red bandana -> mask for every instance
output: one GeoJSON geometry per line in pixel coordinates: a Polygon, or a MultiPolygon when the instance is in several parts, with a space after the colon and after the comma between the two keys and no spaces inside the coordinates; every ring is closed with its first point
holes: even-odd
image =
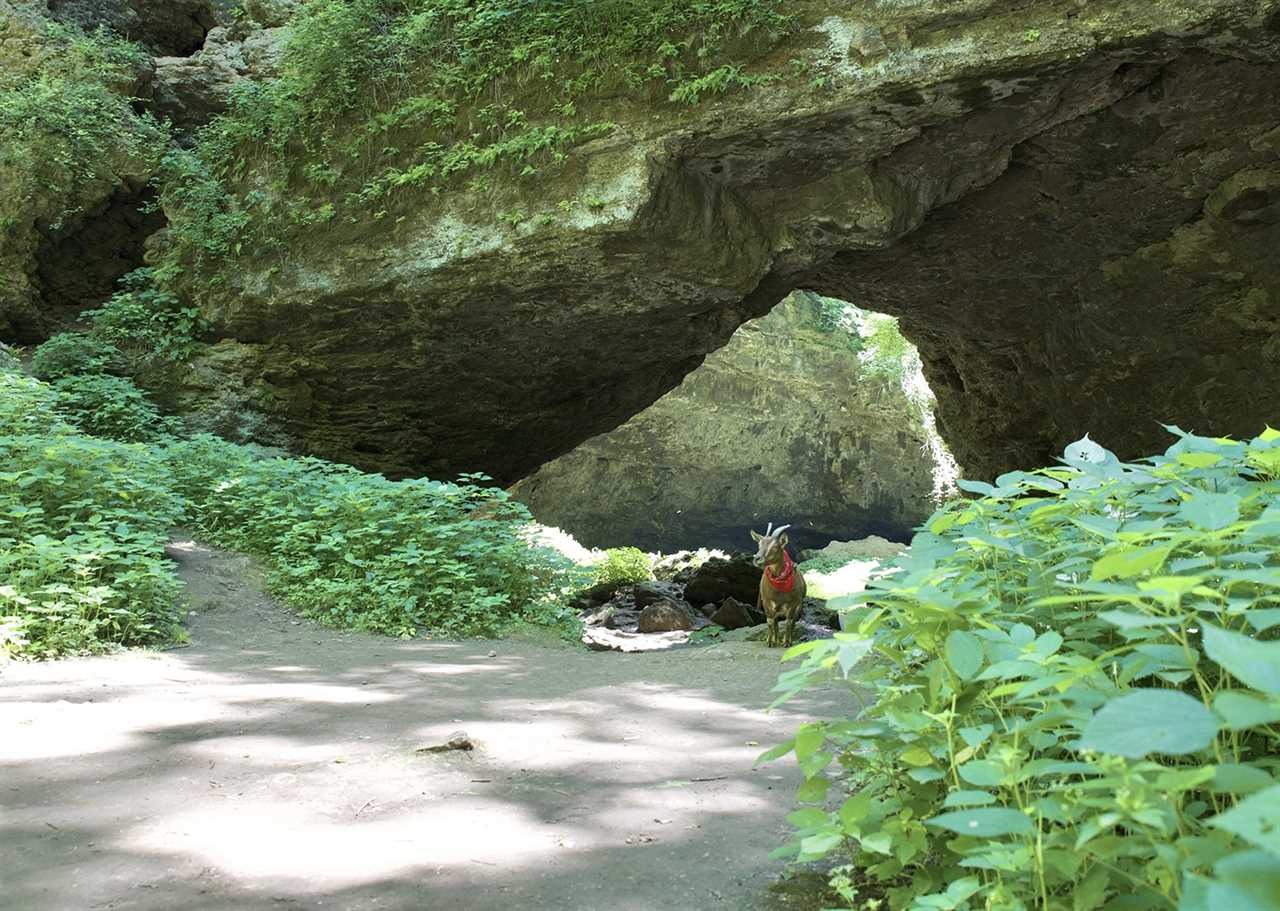
{"type": "Polygon", "coordinates": [[[781,574],[775,575],[770,567],[766,567],[764,574],[770,585],[775,590],[781,592],[790,592],[794,589],[795,581],[794,562],[784,549],[784,566],[781,574]]]}

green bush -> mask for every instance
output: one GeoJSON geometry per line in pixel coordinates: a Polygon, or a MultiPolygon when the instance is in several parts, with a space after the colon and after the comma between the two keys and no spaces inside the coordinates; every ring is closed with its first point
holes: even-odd
{"type": "Polygon", "coordinates": [[[57,395],[55,406],[57,411],[86,434],[123,442],[145,442],[157,440],[162,434],[165,424],[155,407],[131,380],[104,374],[65,377],[54,382],[53,387],[57,395]]]}
{"type": "Polygon", "coordinates": [[[143,268],[130,273],[121,280],[122,288],[108,302],[86,314],[92,326],[92,335],[119,351],[130,364],[131,372],[137,372],[161,361],[185,361],[196,351],[198,334],[203,331],[204,323],[197,308],[182,305],[177,296],[157,285],[155,269],[143,268]]]}
{"type": "Polygon", "coordinates": [[[808,861],[836,852],[852,861],[833,878],[852,909],[884,896],[892,909],[1162,909],[1230,911],[1280,908],[1280,640],[1280,481],[1280,433],[1270,430],[1248,443],[1199,437],[1170,428],[1180,439],[1164,455],[1129,465],[1087,440],[1068,448],[1062,467],[1003,475],[995,485],[961,482],[977,499],[956,501],[934,515],[890,577],[845,602],[851,632],[789,650],[804,663],[781,676],[778,689],[786,699],[836,669],[879,695],[857,718],[810,723],[761,759],[794,753],[806,777],[798,798],[813,805],[790,815],[798,836],[782,853],[808,861]]]}
{"type": "Polygon", "coordinates": [[[426,633],[449,635],[495,634],[512,621],[558,621],[564,614],[544,597],[547,579],[540,580],[536,557],[520,534],[529,514],[502,490],[479,486],[475,477],[453,484],[424,480],[394,481],[316,459],[258,458],[249,449],[205,436],[172,446],[169,458],[179,491],[187,497],[196,526],[213,543],[259,555],[269,563],[274,589],[305,614],[324,623],[402,636],[426,633]]]}
{"type": "Polygon", "coordinates": [[[31,372],[37,377],[44,380],[54,380],[77,375],[97,374],[107,372],[117,363],[119,354],[110,343],[87,333],[77,332],[64,332],[53,336],[35,349],[32,359],[31,372]]]}
{"type": "Polygon", "coordinates": [[[0,651],[35,658],[103,650],[114,645],[156,644],[175,635],[177,581],[162,553],[169,529],[181,515],[181,503],[170,490],[164,461],[146,448],[82,437],[51,414],[56,394],[45,384],[11,373],[0,373],[0,651]]]}
{"type": "Polygon", "coordinates": [[[648,554],[634,547],[620,547],[606,550],[604,559],[595,566],[593,584],[620,584],[653,580],[652,561],[648,554]]]}

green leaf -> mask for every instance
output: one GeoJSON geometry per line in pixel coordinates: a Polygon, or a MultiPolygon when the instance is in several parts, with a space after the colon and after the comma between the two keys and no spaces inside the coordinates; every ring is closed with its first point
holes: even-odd
{"type": "Polygon", "coordinates": [[[1111,610],[1098,613],[1099,619],[1123,629],[1135,629],[1162,626],[1173,626],[1178,624],[1178,619],[1169,617],[1163,617],[1116,610],[1111,610]]]}
{"type": "MultiPolygon", "coordinates": [[[[1196,527],[1210,531],[1219,530],[1238,521],[1242,499],[1238,494],[1197,491],[1188,500],[1184,501],[1179,510],[1180,517],[1196,527]]],[[[1180,457],[1191,455],[1183,452],[1180,457]]]]}
{"type": "Polygon", "coordinates": [[[1235,807],[1208,820],[1208,824],[1232,833],[1248,842],[1269,852],[1276,857],[1280,857],[1280,785],[1273,786],[1256,793],[1239,803],[1235,807]]]}
{"type": "Polygon", "coordinates": [[[832,782],[824,776],[819,775],[804,781],[797,791],[797,800],[801,802],[818,802],[824,800],[832,782]]]}
{"type": "Polygon", "coordinates": [[[1214,767],[1214,776],[1210,784],[1211,791],[1222,793],[1247,794],[1261,790],[1275,783],[1274,779],[1265,771],[1255,766],[1229,763],[1224,763],[1214,767]]]}
{"type": "Polygon", "coordinates": [[[1005,779],[1005,769],[999,764],[990,760],[971,760],[958,767],[959,776],[968,783],[982,787],[997,786],[1005,779]]]}
{"type": "Polygon", "coordinates": [[[790,752],[795,748],[795,740],[793,739],[771,748],[758,756],[752,765],[756,766],[766,763],[785,755],[790,752]]]}
{"type": "Polygon", "coordinates": [[[802,856],[808,861],[823,856],[836,847],[842,842],[843,836],[838,832],[824,832],[802,839],[800,844],[802,856]]]}
{"type": "Polygon", "coordinates": [[[948,635],[945,645],[946,657],[949,664],[961,680],[971,680],[978,672],[984,663],[984,653],[981,641],[971,633],[961,630],[954,630],[948,635]]]}
{"type": "Polygon", "coordinates": [[[821,746],[825,738],[824,729],[820,724],[806,723],[799,730],[795,739],[795,752],[798,760],[803,760],[817,751],[821,746]]]}
{"type": "Polygon", "coordinates": [[[1096,581],[1114,578],[1128,579],[1158,569],[1164,562],[1173,549],[1171,545],[1162,545],[1137,548],[1126,547],[1109,553],[1093,563],[1091,574],[1091,579],[1096,581]]]}
{"type": "Polygon", "coordinates": [[[1215,698],[1213,704],[1214,711],[1226,721],[1226,727],[1232,730],[1241,730],[1280,721],[1280,703],[1269,703],[1250,695],[1234,692],[1221,692],[1215,698]]]}
{"type": "Polygon", "coordinates": [[[1181,755],[1200,751],[1211,744],[1219,728],[1219,722],[1199,701],[1179,691],[1154,689],[1138,689],[1107,702],[1086,725],[1076,748],[1118,755],[1136,759],[1155,753],[1181,755]]]}
{"type": "Polygon", "coordinates": [[[828,814],[822,810],[815,808],[805,808],[793,812],[786,817],[787,821],[794,827],[798,829],[809,829],[824,825],[828,822],[828,814]]]}
{"type": "Polygon", "coordinates": [[[963,806],[982,806],[996,802],[996,797],[988,792],[977,790],[957,790],[949,793],[944,802],[944,807],[963,806]]]}
{"type": "Polygon", "coordinates": [[[850,829],[854,827],[870,813],[872,801],[870,793],[863,792],[848,798],[842,805],[839,811],[839,816],[846,829],[850,829]]]}
{"type": "Polygon", "coordinates": [[[1280,642],[1261,642],[1246,636],[1224,630],[1205,624],[1203,630],[1204,648],[1209,657],[1242,682],[1269,695],[1280,695],[1280,642]]]}
{"type": "Polygon", "coordinates": [[[1218,862],[1214,869],[1217,879],[1209,886],[1209,908],[1233,911],[1280,911],[1280,859],[1261,851],[1247,851],[1234,854],[1218,862]]]}
{"type": "Polygon", "coordinates": [[[1034,830],[1032,822],[1026,814],[1014,809],[990,807],[982,807],[951,812],[925,820],[925,824],[939,827],[963,835],[984,838],[1016,834],[1027,834],[1034,830]]]}

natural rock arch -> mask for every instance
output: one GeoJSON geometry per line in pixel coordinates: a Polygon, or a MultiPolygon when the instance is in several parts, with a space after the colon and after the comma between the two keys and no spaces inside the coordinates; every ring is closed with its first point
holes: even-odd
{"type": "Polygon", "coordinates": [[[336,225],[277,257],[236,261],[201,302],[223,337],[213,357],[239,365],[244,386],[268,397],[267,413],[277,430],[310,452],[394,473],[445,475],[479,469],[507,482],[632,415],[666,392],[746,320],[765,313],[794,288],[807,288],[896,316],[923,354],[944,435],[970,477],[1043,463],[1085,430],[1125,456],[1159,446],[1161,420],[1219,433],[1254,433],[1268,418],[1279,366],[1280,262],[1280,3],[1225,0],[1195,4],[1054,0],[1018,5],[972,0],[962,3],[875,4],[821,20],[799,48],[826,83],[787,79],[694,110],[619,110],[614,134],[576,150],[563,169],[534,188],[509,186],[488,197],[452,193],[399,219],[352,227],[336,225]],[[527,218],[502,228],[496,214],[518,204],[527,218]]]}

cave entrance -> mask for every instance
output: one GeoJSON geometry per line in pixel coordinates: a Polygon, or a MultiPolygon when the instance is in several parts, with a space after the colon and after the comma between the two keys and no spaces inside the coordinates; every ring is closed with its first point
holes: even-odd
{"type": "Polygon", "coordinates": [[[150,210],[154,191],[146,184],[126,183],[93,210],[83,213],[60,230],[46,234],[37,252],[37,275],[45,313],[50,314],[47,329],[73,322],[85,307],[95,306],[110,298],[122,276],[143,265],[146,239],[165,225],[164,215],[150,210]]]}
{"type": "Polygon", "coordinates": [[[899,332],[896,319],[806,291],[790,294],[764,317],[743,324],[724,348],[714,352],[675,389],[613,431],[594,437],[517,484],[514,491],[542,523],[562,528],[592,547],[634,546],[664,552],[709,547],[736,551],[750,548],[749,530],[772,523],[793,525],[792,540],[799,549],[821,548],[833,540],[852,540],[874,535],[902,542],[954,488],[958,470],[934,423],[932,394],[924,377],[918,352],[899,332]]]}

